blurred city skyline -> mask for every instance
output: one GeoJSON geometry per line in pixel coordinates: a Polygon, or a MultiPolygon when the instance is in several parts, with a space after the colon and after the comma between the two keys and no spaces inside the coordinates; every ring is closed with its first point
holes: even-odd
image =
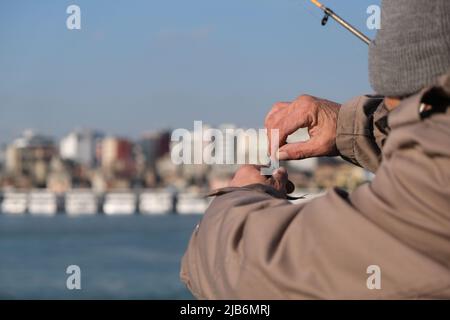
{"type": "MultiPolygon", "coordinates": [[[[305,0],[258,0],[213,2],[205,0],[183,1],[179,0],[163,1],[50,1],[40,2],[20,0],[0,4],[0,109],[0,145],[10,142],[27,129],[60,139],[78,127],[103,131],[108,135],[126,136],[135,140],[145,132],[183,127],[191,130],[194,120],[201,120],[214,126],[224,123],[232,123],[242,127],[262,127],[265,114],[275,101],[294,99],[298,94],[307,93],[343,102],[355,95],[371,92],[367,74],[367,47],[357,39],[332,21],[325,28],[320,26],[321,12],[305,0]],[[70,31],[66,28],[66,8],[72,4],[80,5],[82,15],[82,29],[70,31]]],[[[326,0],[322,1],[373,38],[374,33],[366,28],[367,7],[380,1],[348,1],[326,0]]]]}

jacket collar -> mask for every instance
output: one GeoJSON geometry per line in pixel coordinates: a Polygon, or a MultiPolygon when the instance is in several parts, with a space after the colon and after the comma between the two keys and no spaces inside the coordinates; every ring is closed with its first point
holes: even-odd
{"type": "Polygon", "coordinates": [[[390,112],[387,117],[387,126],[391,129],[401,126],[418,122],[434,113],[441,112],[447,112],[447,110],[450,105],[450,70],[448,73],[440,77],[435,85],[424,89],[418,93],[404,99],[399,106],[390,112]],[[430,105],[434,107],[429,111],[424,111],[424,105],[430,105]]]}

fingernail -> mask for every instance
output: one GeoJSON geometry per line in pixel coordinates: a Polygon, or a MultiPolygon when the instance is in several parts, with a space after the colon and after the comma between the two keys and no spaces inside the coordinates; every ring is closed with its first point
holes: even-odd
{"type": "Polygon", "coordinates": [[[278,160],[282,160],[280,161],[287,160],[289,158],[289,154],[287,152],[281,151],[282,152],[277,152],[277,153],[278,160]]]}

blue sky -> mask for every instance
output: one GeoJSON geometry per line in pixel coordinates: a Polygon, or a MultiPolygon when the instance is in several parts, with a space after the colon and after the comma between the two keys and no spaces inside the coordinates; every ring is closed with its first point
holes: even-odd
{"type": "MultiPolygon", "coordinates": [[[[192,128],[194,119],[217,125],[223,123],[234,123],[246,127],[261,127],[266,113],[274,102],[290,100],[303,93],[307,93],[342,102],[356,95],[371,92],[368,81],[367,62],[367,46],[332,21],[325,27],[320,26],[321,12],[306,0],[77,0],[70,1],[59,0],[1,0],[0,5],[0,142],[8,141],[28,128],[59,137],[78,127],[99,128],[107,133],[137,137],[143,132],[164,128],[192,128]],[[66,9],[71,3],[81,6],[82,30],[69,31],[66,27],[66,9]]],[[[373,38],[374,33],[366,28],[367,6],[380,3],[376,0],[323,0],[323,2],[373,38]]]]}

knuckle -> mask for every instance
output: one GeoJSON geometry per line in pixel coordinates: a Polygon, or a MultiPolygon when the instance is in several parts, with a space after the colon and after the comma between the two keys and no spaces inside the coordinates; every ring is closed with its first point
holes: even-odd
{"type": "Polygon", "coordinates": [[[313,104],[316,100],[313,96],[305,94],[304,95],[300,95],[297,99],[297,102],[303,106],[309,106],[313,104]]]}
{"type": "Polygon", "coordinates": [[[265,118],[265,122],[264,123],[266,128],[270,128],[272,124],[272,117],[273,116],[269,115],[265,118]]]}
{"type": "Polygon", "coordinates": [[[273,105],[272,110],[277,110],[283,107],[284,105],[284,103],[282,102],[277,102],[273,105]]]}
{"type": "Polygon", "coordinates": [[[297,148],[296,150],[291,153],[291,157],[297,159],[303,159],[304,157],[304,155],[301,149],[297,148]]]}
{"type": "Polygon", "coordinates": [[[292,151],[292,155],[291,153],[292,158],[298,159],[302,159],[306,157],[305,150],[304,151],[301,145],[297,145],[292,151]]]}
{"type": "Polygon", "coordinates": [[[296,100],[301,101],[307,101],[312,99],[312,96],[307,94],[302,94],[296,98],[298,99],[296,100]]]}
{"type": "Polygon", "coordinates": [[[280,107],[280,104],[282,103],[275,103],[272,107],[270,111],[267,114],[265,118],[265,125],[267,125],[271,123],[274,116],[277,112],[280,107]]]}

